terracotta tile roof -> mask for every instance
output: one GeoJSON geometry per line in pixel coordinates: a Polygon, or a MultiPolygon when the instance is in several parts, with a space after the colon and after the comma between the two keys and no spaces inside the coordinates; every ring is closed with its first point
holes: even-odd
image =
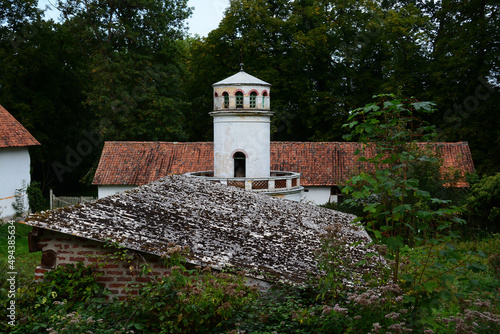
{"type": "Polygon", "coordinates": [[[333,210],[276,198],[190,177],[173,175],[123,193],[80,205],[41,213],[30,216],[25,223],[29,225],[103,242],[109,240],[130,249],[158,255],[166,253],[170,242],[183,246],[188,245],[191,251],[188,261],[193,264],[206,265],[219,269],[228,265],[248,270],[248,276],[263,280],[301,282],[305,280],[309,272],[317,273],[315,252],[320,246],[320,236],[327,226],[338,225],[343,240],[350,245],[339,252],[341,259],[347,261],[354,259],[361,260],[370,249],[366,244],[371,241],[366,231],[351,224],[354,216],[333,210]],[[352,242],[359,242],[354,247],[352,242]]]}
{"type": "Polygon", "coordinates": [[[194,171],[213,170],[213,144],[208,142],[184,142],[180,143],[174,142],[106,142],[104,146],[100,161],[92,184],[104,185],[102,184],[119,185],[135,185],[139,186],[149,183],[167,175],[174,174],[182,174],[194,171]]]}
{"type": "Polygon", "coordinates": [[[355,171],[359,170],[360,167],[354,154],[357,148],[361,148],[361,144],[350,142],[273,142],[271,146],[271,170],[275,170],[292,171],[301,173],[301,185],[306,186],[329,186],[336,185],[350,177],[355,171]]]}
{"type": "MultiPolygon", "coordinates": [[[[143,185],[170,174],[182,174],[190,172],[213,170],[213,142],[186,142],[182,143],[168,142],[106,142],[103,151],[99,165],[96,172],[93,184],[98,185],[143,185]]],[[[361,144],[350,142],[271,142],[271,170],[292,171],[301,173],[301,185],[306,186],[330,186],[337,185],[351,176],[364,165],[357,163],[354,153],[361,144]]],[[[474,166],[468,144],[464,142],[456,143],[435,143],[429,144],[442,153],[444,160],[443,169],[452,168],[460,170],[463,175],[467,172],[474,172],[474,166]]],[[[457,186],[468,186],[464,181],[457,186]]]]}
{"type": "Polygon", "coordinates": [[[0,105],[0,148],[17,147],[23,147],[27,146],[40,145],[40,143],[29,133],[27,129],[10,114],[4,107],[0,105]]]}
{"type": "Polygon", "coordinates": [[[469,185],[465,180],[466,174],[475,172],[475,169],[470,149],[467,142],[456,142],[454,143],[442,142],[435,143],[419,144],[422,148],[424,146],[429,147],[439,154],[443,160],[443,164],[441,167],[441,173],[459,171],[462,177],[454,186],[459,187],[468,187],[469,185]]]}

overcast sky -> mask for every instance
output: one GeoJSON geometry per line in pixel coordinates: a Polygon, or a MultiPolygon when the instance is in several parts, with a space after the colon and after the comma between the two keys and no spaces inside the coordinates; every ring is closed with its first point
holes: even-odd
{"type": "MultiPolygon", "coordinates": [[[[189,32],[192,34],[197,34],[203,37],[207,36],[210,31],[218,27],[219,22],[223,19],[224,10],[228,7],[230,0],[189,0],[187,4],[191,7],[195,7],[192,17],[187,21],[189,28],[189,32]]],[[[57,21],[59,14],[50,4],[55,4],[55,0],[39,0],[39,7],[43,9],[47,6],[51,7],[53,9],[46,12],[45,14],[47,18],[52,18],[57,21]]]]}

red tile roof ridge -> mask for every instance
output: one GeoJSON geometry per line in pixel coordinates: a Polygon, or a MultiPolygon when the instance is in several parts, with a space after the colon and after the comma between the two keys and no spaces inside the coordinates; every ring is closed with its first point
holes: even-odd
{"type": "MultiPolygon", "coordinates": [[[[168,142],[106,142],[103,151],[93,182],[94,185],[143,185],[170,174],[182,174],[190,172],[213,170],[213,142],[207,142],[168,142]]],[[[301,185],[306,186],[334,186],[349,178],[352,174],[361,169],[366,163],[358,162],[354,154],[355,150],[361,144],[356,142],[300,142],[285,141],[281,142],[271,142],[271,170],[293,171],[301,174],[301,185]]],[[[474,172],[474,166],[467,142],[447,143],[429,143],[438,148],[444,157],[443,172],[447,169],[459,170],[462,175],[474,172]]],[[[459,186],[467,186],[465,179],[459,186]]]]}
{"type": "Polygon", "coordinates": [[[20,147],[35,146],[40,144],[19,121],[8,112],[4,107],[0,105],[0,148],[20,147]]]}
{"type": "Polygon", "coordinates": [[[105,141],[105,143],[114,143],[133,144],[138,144],[136,143],[145,144],[157,143],[164,144],[199,144],[199,143],[203,144],[203,143],[207,144],[211,144],[213,142],[205,141],[105,141]]]}

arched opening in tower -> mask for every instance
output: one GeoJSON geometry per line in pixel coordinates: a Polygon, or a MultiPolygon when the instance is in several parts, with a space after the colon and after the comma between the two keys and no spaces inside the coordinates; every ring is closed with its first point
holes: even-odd
{"type": "Polygon", "coordinates": [[[244,153],[240,152],[236,152],[233,156],[234,162],[234,177],[246,177],[246,157],[244,153]]]}
{"type": "Polygon", "coordinates": [[[244,106],[244,97],[242,92],[236,92],[235,97],[236,95],[236,108],[243,108],[244,106]]]}

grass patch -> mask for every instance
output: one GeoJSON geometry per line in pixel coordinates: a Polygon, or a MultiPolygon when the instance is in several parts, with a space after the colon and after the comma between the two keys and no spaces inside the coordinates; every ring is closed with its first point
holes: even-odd
{"type": "MultiPolygon", "coordinates": [[[[19,223],[14,223],[15,231],[15,247],[16,245],[15,254],[14,271],[18,273],[18,283],[23,284],[32,281],[34,278],[34,272],[36,267],[40,264],[41,256],[41,252],[30,253],[28,246],[28,233],[32,230],[31,226],[26,225],[19,223]]],[[[9,223],[0,224],[0,271],[10,271],[8,265],[8,257],[9,223]]]]}

